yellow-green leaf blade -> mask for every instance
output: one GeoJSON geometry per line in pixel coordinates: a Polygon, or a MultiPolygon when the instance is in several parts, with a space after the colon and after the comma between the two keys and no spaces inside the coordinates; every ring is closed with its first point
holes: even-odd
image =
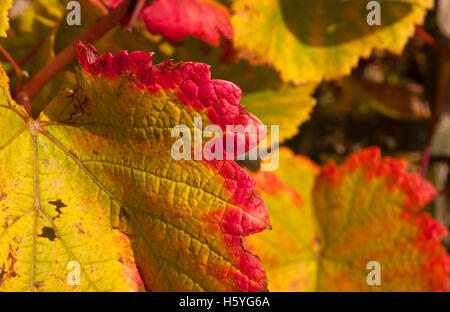
{"type": "Polygon", "coordinates": [[[398,54],[405,45],[408,39],[414,32],[414,25],[422,23],[427,10],[433,7],[433,0],[400,0],[394,1],[380,0],[381,10],[381,26],[367,24],[367,15],[371,12],[365,8],[369,1],[359,1],[307,0],[303,1],[287,0],[250,1],[246,0],[238,0],[233,3],[234,14],[232,21],[235,33],[235,44],[241,51],[242,56],[256,63],[271,64],[279,71],[285,81],[316,81],[333,79],[350,73],[360,57],[367,57],[373,48],[385,49],[398,54]]]}
{"type": "MultiPolygon", "coordinates": [[[[0,290],[5,291],[24,291],[28,290],[43,291],[65,291],[138,290],[141,282],[135,266],[128,238],[117,230],[104,226],[109,220],[109,216],[100,196],[87,207],[83,197],[74,195],[83,192],[87,196],[97,196],[97,192],[86,185],[75,183],[79,177],[74,166],[57,158],[62,156],[47,138],[36,132],[37,123],[27,116],[24,109],[11,101],[8,95],[1,98],[9,101],[0,105],[0,126],[5,140],[0,153],[1,226],[0,231],[0,290]],[[69,263],[78,263],[80,267],[80,285],[70,285],[67,281],[68,267],[69,263]]],[[[7,85],[2,83],[2,93],[8,92],[7,85]]],[[[2,78],[7,76],[2,72],[2,78]]]]}

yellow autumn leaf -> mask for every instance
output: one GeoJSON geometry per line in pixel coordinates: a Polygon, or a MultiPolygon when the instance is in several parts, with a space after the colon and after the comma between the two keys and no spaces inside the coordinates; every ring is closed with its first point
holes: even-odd
{"type": "Polygon", "coordinates": [[[381,25],[372,25],[374,7],[368,6],[369,0],[336,1],[332,0],[267,0],[263,1],[253,0],[234,0],[232,22],[234,29],[234,42],[242,56],[256,64],[269,64],[279,71],[284,80],[298,82],[328,80],[349,74],[352,68],[356,66],[360,57],[368,57],[373,48],[384,49],[399,54],[414,31],[414,26],[423,22],[427,9],[433,8],[434,0],[379,0],[380,8],[379,14],[381,25]],[[372,21],[370,26],[368,20],[372,21]]]}

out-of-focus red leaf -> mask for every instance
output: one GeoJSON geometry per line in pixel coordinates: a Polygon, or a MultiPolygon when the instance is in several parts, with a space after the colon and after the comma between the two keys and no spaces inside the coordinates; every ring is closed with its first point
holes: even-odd
{"type": "MultiPolygon", "coordinates": [[[[194,37],[202,40],[212,46],[217,47],[220,43],[221,36],[232,41],[233,33],[233,29],[231,23],[231,17],[227,8],[214,0],[157,0],[144,7],[140,14],[140,18],[144,20],[149,31],[154,34],[161,34],[169,40],[174,42],[179,41],[190,35],[194,37]]],[[[102,3],[111,8],[115,7],[123,0],[102,0],[102,3]]]]}

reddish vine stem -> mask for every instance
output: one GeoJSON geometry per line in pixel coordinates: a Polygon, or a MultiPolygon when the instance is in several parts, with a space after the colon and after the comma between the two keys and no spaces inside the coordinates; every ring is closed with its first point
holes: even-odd
{"type": "MultiPolygon", "coordinates": [[[[43,39],[37,44],[33,46],[30,47],[32,48],[31,50],[26,56],[17,62],[19,66],[22,66],[26,64],[38,51],[41,48],[45,41],[45,39],[43,39]]],[[[14,75],[14,70],[12,70],[7,73],[9,77],[12,77],[13,73],[14,75]]]]}
{"type": "Polygon", "coordinates": [[[14,72],[17,74],[18,78],[18,82],[16,86],[19,85],[22,77],[22,71],[20,67],[14,59],[2,45],[0,43],[0,51],[8,62],[12,65],[14,72]]]}
{"type": "MultiPolygon", "coordinates": [[[[22,81],[23,75],[22,71],[20,67],[14,59],[2,45],[0,45],[0,51],[9,63],[13,66],[13,70],[17,75],[17,81],[14,89],[13,94],[15,94],[15,90],[19,89],[22,81]]],[[[23,103],[23,105],[29,114],[31,114],[31,107],[29,103],[23,103]]]]}
{"type": "Polygon", "coordinates": [[[449,49],[446,49],[439,44],[434,38],[433,36],[432,36],[422,28],[416,25],[415,30],[416,34],[419,36],[427,43],[432,47],[433,47],[438,54],[443,59],[447,58],[449,55],[449,49]]]}
{"type": "MultiPolygon", "coordinates": [[[[427,175],[430,161],[431,153],[431,145],[439,118],[441,113],[442,107],[444,100],[447,84],[448,86],[450,71],[450,59],[446,58],[440,73],[437,88],[436,95],[434,100],[432,117],[426,140],[426,141],[423,153],[421,168],[421,174],[424,179],[427,175]]],[[[449,46],[450,48],[450,41],[449,46]]]]}
{"type": "MultiPolygon", "coordinates": [[[[15,72],[17,76],[17,79],[13,93],[15,93],[15,89],[16,90],[20,88],[23,76],[24,75],[19,65],[14,59],[2,45],[0,45],[0,51],[6,59],[13,67],[13,72],[15,72]]],[[[27,110],[30,108],[26,106],[27,110]]],[[[8,76],[10,76],[9,73],[8,76]]]]}
{"type": "Polygon", "coordinates": [[[121,4],[112,10],[78,38],[57,55],[54,59],[35,74],[29,81],[25,83],[17,94],[17,101],[22,104],[28,103],[43,87],[49,81],[67,66],[70,65],[76,56],[76,45],[78,41],[82,41],[84,43],[91,43],[97,40],[121,21],[127,14],[133,0],[124,0],[121,4]]]}

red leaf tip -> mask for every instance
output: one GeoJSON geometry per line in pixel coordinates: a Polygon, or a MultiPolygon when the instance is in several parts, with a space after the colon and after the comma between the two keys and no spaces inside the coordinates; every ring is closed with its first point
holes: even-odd
{"type": "MultiPolygon", "coordinates": [[[[152,94],[162,89],[175,91],[181,103],[198,111],[206,110],[209,121],[213,124],[219,125],[224,132],[224,141],[229,136],[237,136],[234,151],[240,151],[239,146],[244,145],[243,152],[253,148],[268,134],[257,117],[247,112],[245,107],[240,104],[242,93],[241,89],[232,82],[221,80],[212,80],[210,68],[207,64],[190,62],[182,62],[175,64],[170,60],[157,65],[152,65],[153,53],[138,51],[130,53],[122,51],[114,55],[107,53],[98,58],[96,49],[92,45],[88,45],[78,42],[77,49],[80,63],[84,70],[93,76],[102,75],[111,78],[116,78],[125,73],[130,79],[130,84],[138,88],[146,89],[152,94]],[[226,133],[228,125],[234,126],[241,125],[245,127],[250,126],[243,135],[239,133],[226,133]],[[250,140],[253,136],[256,140],[250,140]]],[[[237,157],[237,152],[232,154],[237,157]]]]}

